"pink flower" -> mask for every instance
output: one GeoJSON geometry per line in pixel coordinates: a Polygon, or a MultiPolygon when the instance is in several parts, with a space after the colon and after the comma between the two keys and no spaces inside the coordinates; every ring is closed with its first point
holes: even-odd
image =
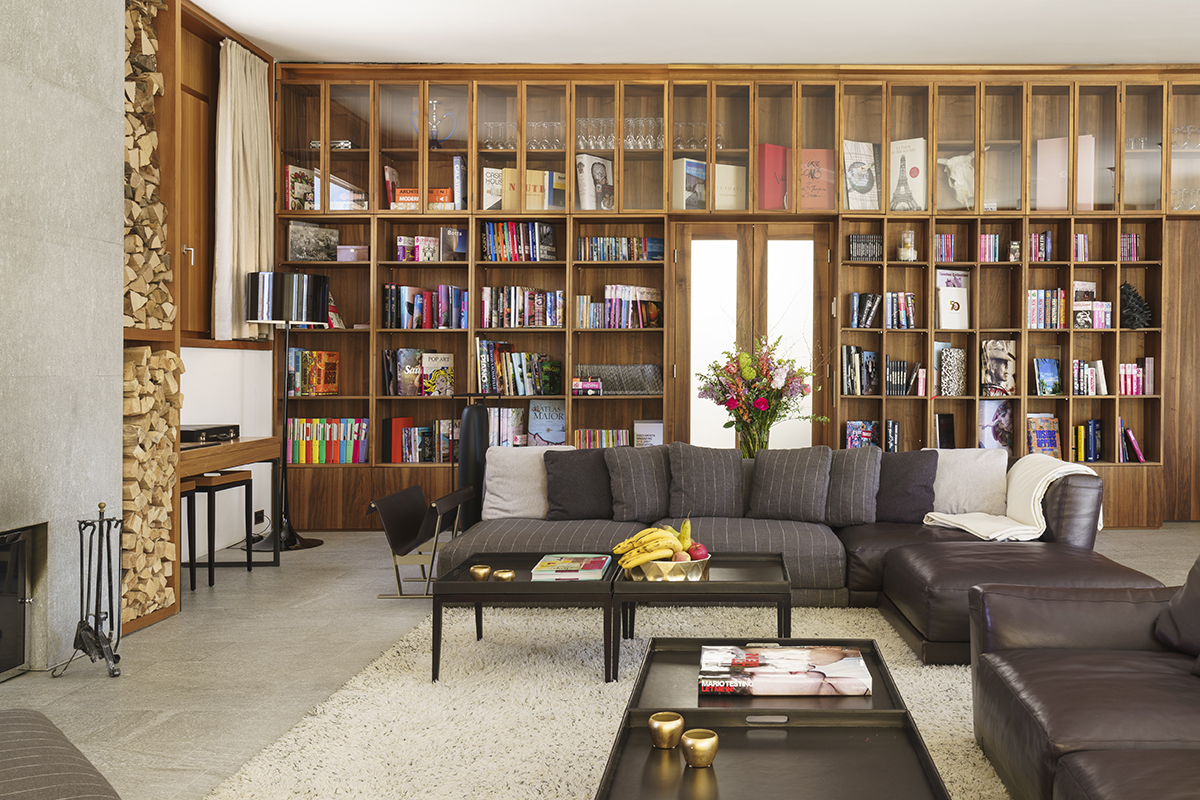
{"type": "Polygon", "coordinates": [[[764,411],[768,409],[769,405],[769,401],[765,397],[761,397],[756,399],[753,403],[754,407],[760,411],[764,411]]]}
{"type": "Polygon", "coordinates": [[[735,409],[738,405],[738,400],[733,397],[729,397],[725,403],[726,408],[731,411],[735,409]]]}

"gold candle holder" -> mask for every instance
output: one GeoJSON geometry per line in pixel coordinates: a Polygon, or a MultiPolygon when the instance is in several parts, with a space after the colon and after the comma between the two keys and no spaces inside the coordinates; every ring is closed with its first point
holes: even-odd
{"type": "Polygon", "coordinates": [[[489,565],[475,565],[470,568],[470,576],[473,581],[486,581],[491,577],[492,569],[489,565]]]}
{"type": "Polygon", "coordinates": [[[698,768],[706,768],[711,766],[717,752],[719,744],[719,737],[714,731],[706,729],[691,729],[683,733],[680,741],[682,753],[689,767],[698,768]]]}
{"type": "Polygon", "coordinates": [[[494,581],[503,582],[512,582],[515,578],[515,572],[510,569],[501,569],[493,571],[492,576],[494,581]]]}
{"type": "Polygon", "coordinates": [[[676,747],[680,742],[684,726],[684,719],[680,714],[673,712],[658,712],[649,717],[648,725],[651,741],[655,748],[664,749],[671,749],[676,747]]]}

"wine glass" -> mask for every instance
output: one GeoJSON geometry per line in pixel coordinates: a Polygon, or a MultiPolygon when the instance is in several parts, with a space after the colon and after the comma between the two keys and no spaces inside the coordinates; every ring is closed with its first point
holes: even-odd
{"type": "Polygon", "coordinates": [[[707,132],[707,123],[705,122],[698,123],[700,134],[698,141],[699,149],[706,150],[708,145],[707,132]]]}
{"type": "Polygon", "coordinates": [[[636,145],[635,139],[634,124],[634,118],[626,117],[624,121],[624,148],[627,150],[635,149],[636,145]]]}
{"type": "Polygon", "coordinates": [[[504,149],[515,150],[517,146],[517,122],[504,122],[506,137],[504,143],[504,149]]]}
{"type": "Polygon", "coordinates": [[[664,121],[662,117],[655,118],[655,143],[656,149],[662,150],[665,145],[665,140],[664,121]]]}
{"type": "Polygon", "coordinates": [[[495,148],[495,144],[494,140],[495,136],[495,122],[484,122],[485,137],[483,144],[484,149],[491,150],[495,148]]]}
{"type": "Polygon", "coordinates": [[[532,121],[527,121],[526,130],[526,150],[533,150],[537,149],[537,141],[536,128],[539,123],[532,121]]]}
{"type": "Polygon", "coordinates": [[[697,127],[702,123],[693,123],[689,123],[689,128],[690,134],[685,143],[685,149],[690,150],[695,150],[699,149],[699,144],[696,137],[697,127]]]}
{"type": "Polygon", "coordinates": [[[604,141],[603,144],[604,149],[611,150],[615,149],[615,120],[610,117],[603,120],[604,141]]]}
{"type": "Polygon", "coordinates": [[[588,149],[587,132],[587,120],[584,118],[576,118],[576,149],[588,149]]]}
{"type": "Polygon", "coordinates": [[[674,122],[674,129],[675,133],[672,143],[672,148],[676,150],[683,150],[686,146],[686,142],[683,134],[683,130],[686,123],[680,122],[674,122]]]}
{"type": "Polygon", "coordinates": [[[725,126],[725,121],[716,121],[716,131],[715,146],[717,150],[724,150],[727,144],[724,132],[725,126]]]}
{"type": "Polygon", "coordinates": [[[551,123],[552,129],[552,140],[550,145],[551,149],[560,150],[564,148],[563,134],[564,130],[564,123],[559,121],[551,123]]]}

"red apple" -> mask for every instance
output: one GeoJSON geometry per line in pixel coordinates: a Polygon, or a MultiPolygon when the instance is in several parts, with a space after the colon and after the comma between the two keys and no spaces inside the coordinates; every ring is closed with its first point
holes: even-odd
{"type": "Polygon", "coordinates": [[[695,542],[686,551],[692,560],[702,560],[708,557],[709,554],[706,547],[702,544],[695,542]]]}
{"type": "Polygon", "coordinates": [[[679,562],[690,561],[691,557],[687,551],[680,551],[673,554],[671,561],[675,562],[679,562]]]}

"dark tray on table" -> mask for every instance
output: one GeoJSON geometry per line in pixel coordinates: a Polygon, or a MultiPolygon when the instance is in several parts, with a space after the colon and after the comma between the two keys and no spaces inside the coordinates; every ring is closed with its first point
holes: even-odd
{"type": "Polygon", "coordinates": [[[873,640],[833,639],[692,639],[660,638],[653,639],[623,718],[595,799],[696,800],[703,798],[751,796],[758,797],[843,796],[895,798],[899,800],[946,800],[950,799],[873,640]],[[818,696],[700,696],[697,686],[701,645],[749,645],[768,642],[796,646],[834,645],[860,648],[872,677],[872,695],[864,697],[818,696]],[[684,717],[685,728],[712,728],[721,740],[713,767],[702,769],[687,768],[679,748],[658,751],[650,744],[647,719],[658,711],[676,711],[684,717]]]}

